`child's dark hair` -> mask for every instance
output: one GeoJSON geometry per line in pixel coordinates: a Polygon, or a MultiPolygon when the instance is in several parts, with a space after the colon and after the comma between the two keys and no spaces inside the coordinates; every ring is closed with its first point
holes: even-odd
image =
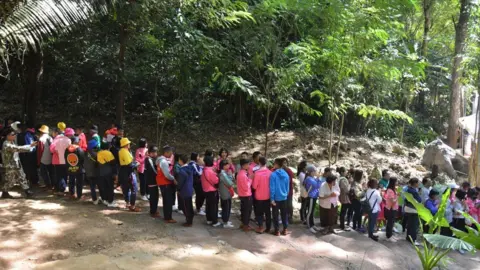
{"type": "Polygon", "coordinates": [[[396,191],[395,187],[397,182],[397,178],[395,177],[391,177],[388,184],[387,189],[391,189],[395,192],[393,193],[396,193],[396,191]]]}
{"type": "Polygon", "coordinates": [[[177,156],[179,156],[179,161],[182,161],[183,164],[187,164],[189,160],[187,155],[183,154],[177,156]]]}
{"type": "Polygon", "coordinates": [[[100,146],[101,150],[108,150],[110,148],[110,144],[106,142],[102,142],[100,146]]]}
{"type": "Polygon", "coordinates": [[[190,158],[190,160],[195,161],[198,159],[198,153],[194,152],[192,152],[190,158]]]}
{"type": "Polygon", "coordinates": [[[342,166],[343,167],[337,167],[336,171],[341,175],[344,175],[342,174],[346,173],[346,168],[342,166]]]}
{"type": "Polygon", "coordinates": [[[214,164],[214,160],[212,156],[208,156],[208,155],[204,157],[204,160],[205,166],[210,167],[212,167],[214,164]]]}
{"type": "Polygon", "coordinates": [[[262,157],[259,158],[259,164],[263,166],[265,166],[267,163],[267,159],[266,158],[262,156],[262,157]]]}
{"type": "Polygon", "coordinates": [[[278,165],[278,166],[282,168],[284,165],[284,159],[282,158],[278,158],[274,160],[274,163],[278,165]]]}
{"type": "Polygon", "coordinates": [[[306,170],[307,165],[307,161],[304,160],[300,162],[297,167],[297,176],[299,176],[301,172],[305,172],[306,170]]]}
{"type": "Polygon", "coordinates": [[[164,146],[163,149],[163,153],[173,152],[173,148],[170,146],[164,146]]]}
{"type": "Polygon", "coordinates": [[[208,149],[206,150],[205,151],[204,157],[205,155],[205,157],[209,156],[213,156],[213,150],[212,149],[208,149]]]}
{"type": "Polygon", "coordinates": [[[467,194],[464,190],[460,189],[458,191],[457,189],[456,195],[455,193],[456,198],[460,200],[464,200],[466,198],[467,194]]]}
{"type": "Polygon", "coordinates": [[[422,184],[425,185],[430,181],[430,178],[428,177],[424,177],[422,180],[422,184]]]}
{"type": "Polygon", "coordinates": [[[328,173],[332,171],[333,170],[329,167],[325,167],[327,168],[324,168],[324,173],[328,173]]]}
{"type": "Polygon", "coordinates": [[[408,185],[415,185],[419,183],[420,182],[418,178],[411,178],[408,183],[410,184],[408,185]]]}
{"type": "Polygon", "coordinates": [[[467,197],[472,199],[476,199],[478,195],[478,193],[476,189],[472,188],[470,188],[467,193],[467,197]]]}
{"type": "Polygon", "coordinates": [[[375,189],[378,185],[378,181],[375,179],[370,179],[367,184],[368,188],[375,189]]]}
{"type": "Polygon", "coordinates": [[[382,169],[382,177],[385,177],[389,172],[389,170],[388,169],[384,169],[383,171],[382,169]]]}
{"type": "Polygon", "coordinates": [[[331,183],[335,181],[337,178],[335,175],[330,175],[326,177],[326,181],[327,183],[331,183]]]}
{"type": "Polygon", "coordinates": [[[354,181],[359,183],[360,182],[362,181],[363,175],[363,171],[358,169],[354,171],[354,176],[353,174],[354,181]]]}
{"type": "Polygon", "coordinates": [[[439,193],[437,190],[433,189],[431,190],[430,190],[429,194],[429,198],[432,199],[436,196],[440,194],[439,193]]]}
{"type": "Polygon", "coordinates": [[[174,162],[177,163],[179,161],[180,157],[182,154],[178,153],[177,152],[174,156],[174,162]]]}
{"type": "Polygon", "coordinates": [[[245,155],[248,156],[249,154],[249,153],[244,151],[244,152],[241,153],[241,155],[245,155]]]}
{"type": "Polygon", "coordinates": [[[243,167],[244,165],[249,163],[249,160],[245,159],[241,159],[240,162],[240,166],[243,167]]]}
{"type": "Polygon", "coordinates": [[[225,148],[221,148],[219,152],[219,155],[220,157],[223,152],[226,152],[228,158],[229,154],[229,151],[225,148]]]}
{"type": "Polygon", "coordinates": [[[151,153],[158,152],[158,147],[154,145],[150,145],[148,148],[148,153],[151,153]]]}
{"type": "Polygon", "coordinates": [[[224,166],[229,164],[229,161],[225,159],[221,160],[221,161],[219,165],[219,169],[222,170],[223,170],[223,168],[224,166]]]}
{"type": "Polygon", "coordinates": [[[462,188],[464,189],[468,189],[466,190],[470,189],[471,186],[469,182],[466,181],[462,183],[462,188]]]}
{"type": "Polygon", "coordinates": [[[147,144],[147,142],[146,138],[141,138],[139,141],[138,147],[141,148],[145,148],[147,144]]]}
{"type": "Polygon", "coordinates": [[[255,151],[252,156],[253,159],[256,159],[261,153],[259,151],[255,151]]]}

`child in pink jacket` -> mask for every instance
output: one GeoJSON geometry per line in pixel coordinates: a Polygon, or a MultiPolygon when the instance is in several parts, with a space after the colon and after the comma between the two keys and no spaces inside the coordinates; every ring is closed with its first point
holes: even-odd
{"type": "Polygon", "coordinates": [[[241,217],[242,223],[241,228],[245,231],[250,231],[249,222],[250,218],[252,209],[253,199],[252,200],[251,182],[252,180],[248,176],[249,161],[245,159],[241,159],[240,164],[241,168],[237,175],[236,182],[237,180],[237,191],[240,198],[241,204],[241,217]]]}
{"type": "Polygon", "coordinates": [[[136,151],[135,155],[135,159],[138,164],[137,168],[140,182],[140,191],[142,200],[147,201],[148,201],[147,194],[148,196],[148,191],[144,174],[145,165],[145,161],[148,147],[147,141],[145,138],[141,138],[138,145],[139,147],[136,151]]]}
{"type": "Polygon", "coordinates": [[[71,142],[69,138],[65,136],[65,134],[58,129],[54,129],[53,134],[55,137],[51,145],[50,146],[50,150],[52,154],[52,164],[54,168],[54,183],[51,183],[55,186],[55,191],[62,195],[65,191],[66,187],[67,175],[67,167],[65,159],[65,153],[66,149],[70,146],[71,142]]]}

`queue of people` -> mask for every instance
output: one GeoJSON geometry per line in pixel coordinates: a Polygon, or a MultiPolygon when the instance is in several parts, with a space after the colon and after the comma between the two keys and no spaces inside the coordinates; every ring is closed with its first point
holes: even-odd
{"type": "MultiPolygon", "coordinates": [[[[212,150],[206,150],[202,158],[197,152],[187,155],[176,153],[174,147],[166,146],[160,148],[149,144],[145,138],[140,139],[135,153],[131,147],[132,143],[125,135],[122,127],[114,125],[100,137],[98,127],[93,125],[86,135],[81,127],[71,128],[61,121],[54,129],[42,124],[38,129],[27,128],[19,122],[9,121],[1,131],[2,147],[2,198],[12,198],[8,191],[15,185],[21,186],[27,197],[33,197],[32,184],[47,189],[63,197],[68,186],[68,195],[73,199],[84,200],[83,188],[86,181],[89,185],[91,198],[94,205],[102,204],[111,208],[118,208],[113,191],[120,186],[127,210],[134,212],[142,211],[137,205],[137,193],[140,192],[140,200],[149,201],[149,213],[152,218],[162,218],[167,223],[177,223],[172,214],[175,210],[185,216],[184,227],[192,227],[195,215],[205,216],[207,224],[215,227],[234,228],[231,219],[232,199],[236,192],[240,200],[240,229],[246,232],[271,233],[276,236],[289,234],[288,227],[293,217],[293,191],[295,175],[288,166],[288,160],[284,158],[275,159],[272,165],[258,152],[254,152],[249,160],[249,153],[242,153],[238,164],[233,164],[227,149],[222,148],[216,159],[212,150]],[[161,215],[158,205],[161,196],[163,206],[161,215]],[[255,227],[249,226],[253,212],[255,227]]],[[[398,239],[394,235],[396,221],[401,220],[407,239],[415,245],[420,226],[417,210],[408,200],[399,206],[398,178],[391,176],[388,170],[382,171],[382,178],[365,181],[363,171],[353,168],[325,168],[321,171],[311,164],[303,161],[298,164],[296,177],[300,188],[300,218],[311,233],[335,233],[334,227],[347,231],[352,229],[362,233],[368,233],[368,237],[375,241],[379,239],[375,232],[384,224],[387,240],[395,243],[398,239]],[[315,225],[315,217],[320,215],[320,223],[315,225]]],[[[447,204],[446,218],[453,227],[465,231],[469,224],[460,211],[467,211],[478,221],[480,202],[477,198],[478,189],[472,189],[466,182],[462,187],[450,185],[451,196],[447,204]]],[[[413,177],[402,190],[410,194],[434,214],[438,211],[440,194],[446,192],[432,189],[432,179],[424,178],[421,182],[413,177]]],[[[441,234],[452,236],[451,230],[442,227],[441,234]]]]}

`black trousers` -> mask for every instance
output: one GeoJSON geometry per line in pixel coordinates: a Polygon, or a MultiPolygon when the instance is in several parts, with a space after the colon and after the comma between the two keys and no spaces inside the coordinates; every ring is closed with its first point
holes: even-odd
{"type": "Polygon", "coordinates": [[[192,197],[184,197],[186,198],[181,198],[181,202],[179,200],[179,206],[182,202],[183,208],[182,206],[183,210],[186,220],[186,223],[189,224],[193,224],[193,220],[194,216],[193,206],[192,197]]]}
{"type": "Polygon", "coordinates": [[[316,198],[307,198],[307,215],[306,219],[308,228],[310,228],[314,226],[314,214],[316,206],[316,198]]]}
{"type": "Polygon", "coordinates": [[[167,220],[172,220],[172,209],[175,193],[175,189],[173,185],[161,185],[160,188],[162,196],[163,208],[164,219],[167,220]]]}
{"type": "Polygon", "coordinates": [[[386,219],[387,222],[386,227],[386,237],[388,238],[392,237],[393,233],[393,228],[395,221],[396,214],[396,210],[392,209],[390,210],[386,208],[384,208],[384,215],[386,219]]]}
{"type": "Polygon", "coordinates": [[[218,221],[218,205],[217,192],[215,191],[211,191],[209,192],[205,192],[206,202],[206,217],[207,221],[211,222],[215,225],[218,221]]]}
{"type": "Polygon", "coordinates": [[[241,210],[241,219],[242,223],[244,226],[248,226],[249,224],[251,214],[252,210],[253,200],[251,196],[247,196],[249,197],[240,197],[241,207],[240,212],[241,210]]]}
{"type": "Polygon", "coordinates": [[[287,200],[287,210],[289,222],[293,222],[293,195],[288,195],[287,200]]]}
{"type": "Polygon", "coordinates": [[[467,232],[465,218],[453,218],[453,227],[457,229],[462,231],[467,232]]]}
{"type": "Polygon", "coordinates": [[[308,210],[308,198],[301,197],[300,199],[301,201],[300,215],[301,221],[305,221],[306,223],[306,219],[308,210]]]}
{"type": "MultiPolygon", "coordinates": [[[[265,223],[266,227],[265,227],[267,231],[270,230],[271,226],[271,204],[270,200],[256,200],[255,203],[256,207],[255,208],[255,213],[257,222],[259,227],[263,227],[264,216],[265,218],[265,223]]],[[[278,221],[278,216],[277,218],[277,223],[278,221]]]]}
{"type": "Polygon", "coordinates": [[[59,165],[53,165],[54,169],[55,181],[55,185],[56,191],[63,192],[65,191],[67,184],[67,176],[68,174],[67,169],[67,165],[63,164],[59,165]]]}
{"type": "Polygon", "coordinates": [[[150,214],[156,214],[158,210],[159,193],[159,189],[158,186],[148,186],[148,194],[150,195],[149,200],[150,210],[150,214]]]}
{"type": "Polygon", "coordinates": [[[102,187],[105,198],[101,198],[107,201],[108,203],[112,203],[114,199],[114,180],[112,175],[107,175],[109,176],[99,176],[98,179],[99,182],[97,183],[102,187]]]}
{"type": "Polygon", "coordinates": [[[222,198],[221,202],[222,210],[222,219],[223,223],[227,223],[229,220],[231,212],[232,200],[232,199],[223,200],[222,198]]]}
{"type": "Polygon", "coordinates": [[[354,199],[353,201],[352,199],[353,217],[353,222],[352,226],[354,230],[358,228],[361,228],[362,224],[362,210],[360,201],[356,199],[354,199]]]}
{"type": "Polygon", "coordinates": [[[199,212],[205,201],[205,196],[201,183],[196,183],[194,184],[195,196],[195,205],[197,212],[199,212]]]}
{"type": "Polygon", "coordinates": [[[351,211],[352,207],[351,203],[347,203],[349,204],[343,204],[341,205],[340,218],[340,228],[343,229],[345,228],[345,216],[347,216],[347,222],[350,223],[350,220],[347,213],[351,211]]]}
{"type": "Polygon", "coordinates": [[[275,231],[279,231],[279,219],[278,221],[279,213],[280,212],[283,228],[285,231],[288,227],[288,202],[289,201],[286,200],[282,201],[275,201],[276,206],[272,206],[273,215],[273,222],[275,230],[275,231]]]}

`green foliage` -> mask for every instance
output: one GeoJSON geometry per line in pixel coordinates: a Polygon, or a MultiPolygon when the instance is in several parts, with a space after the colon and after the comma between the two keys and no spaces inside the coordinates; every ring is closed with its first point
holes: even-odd
{"type": "Polygon", "coordinates": [[[476,226],[477,230],[474,229],[468,226],[466,226],[467,232],[464,232],[452,227],[453,228],[451,228],[455,236],[472,245],[477,249],[480,249],[480,235],[478,230],[480,230],[480,224],[466,212],[461,212],[463,216],[471,222],[476,226]]]}
{"type": "Polygon", "coordinates": [[[391,120],[402,120],[408,122],[409,124],[413,124],[413,119],[403,112],[398,110],[388,110],[371,105],[360,104],[358,107],[358,114],[364,118],[376,117],[377,118],[385,118],[391,120]]]}
{"type": "MultiPolygon", "coordinates": [[[[473,252],[474,250],[473,246],[459,239],[454,238],[436,234],[424,234],[423,248],[422,250],[414,245],[417,255],[421,262],[423,270],[431,270],[436,268],[445,258],[444,258],[452,249],[469,251],[473,252]],[[427,242],[431,244],[429,246],[427,242]],[[438,247],[441,250],[437,250],[438,247]]],[[[447,264],[444,261],[443,265],[447,264]]]]}

